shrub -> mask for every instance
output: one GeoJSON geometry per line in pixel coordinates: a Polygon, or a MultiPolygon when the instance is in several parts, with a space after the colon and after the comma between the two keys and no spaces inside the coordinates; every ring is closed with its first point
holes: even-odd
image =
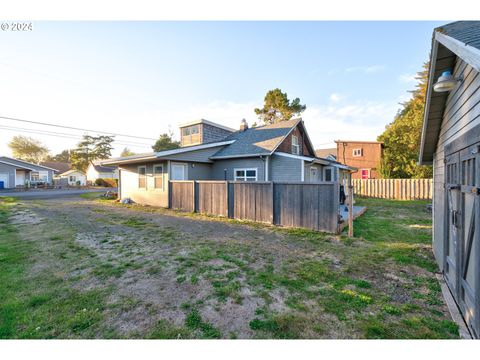
{"type": "Polygon", "coordinates": [[[96,186],[111,187],[117,187],[118,183],[118,181],[117,179],[105,178],[99,178],[95,180],[95,184],[96,186]]]}

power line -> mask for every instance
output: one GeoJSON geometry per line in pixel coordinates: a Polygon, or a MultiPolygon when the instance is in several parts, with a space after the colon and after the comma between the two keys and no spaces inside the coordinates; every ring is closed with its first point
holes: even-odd
{"type": "MultiPolygon", "coordinates": [[[[67,139],[78,140],[82,139],[82,136],[80,135],[61,133],[54,132],[41,130],[29,129],[15,127],[3,126],[0,125],[0,129],[3,129],[9,131],[20,131],[26,133],[56,137],[67,139]]],[[[124,141],[115,140],[112,142],[122,145],[127,146],[145,147],[150,147],[152,146],[147,144],[124,141]]]]}
{"type": "Polygon", "coordinates": [[[46,126],[56,127],[74,130],[90,132],[95,132],[101,134],[105,134],[124,137],[134,138],[146,140],[152,140],[154,141],[158,139],[136,136],[117,133],[102,131],[87,129],[68,126],[49,123],[33,121],[29,120],[15,118],[3,116],[0,116],[0,119],[2,119],[20,122],[35,124],[46,126]]]}
{"type": "MultiPolygon", "coordinates": [[[[18,127],[14,127],[10,125],[0,125],[0,129],[1,128],[8,130],[16,130],[34,133],[46,135],[59,135],[64,137],[68,137],[74,139],[82,139],[82,135],[76,134],[57,132],[51,131],[49,130],[33,129],[18,127]]],[[[133,146],[150,146],[150,144],[146,144],[146,143],[127,140],[118,140],[114,139],[114,142],[122,141],[121,142],[130,144],[133,146]]]]}

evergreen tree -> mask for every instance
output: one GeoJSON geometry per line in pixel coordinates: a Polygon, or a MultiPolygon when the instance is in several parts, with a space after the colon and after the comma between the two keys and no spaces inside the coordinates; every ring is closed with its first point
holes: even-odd
{"type": "Polygon", "coordinates": [[[428,63],[425,63],[422,71],[418,72],[416,77],[418,83],[412,93],[412,97],[407,101],[401,104],[402,108],[397,114],[393,122],[388,125],[383,133],[378,137],[378,141],[384,142],[384,156],[382,161],[380,173],[384,176],[388,176],[392,178],[431,178],[433,173],[431,166],[421,166],[417,164],[420,146],[424,112],[424,105],[425,101],[428,77],[428,63]]]}
{"type": "Polygon", "coordinates": [[[72,151],[71,156],[71,162],[73,167],[77,169],[85,172],[89,164],[96,160],[101,159],[106,159],[110,157],[113,146],[111,145],[114,140],[114,136],[104,136],[106,135],[96,136],[84,135],[82,141],[77,144],[77,148],[72,151]]]}
{"type": "Polygon", "coordinates": [[[178,141],[173,140],[173,135],[170,131],[170,133],[165,133],[160,135],[158,140],[156,142],[152,147],[153,151],[158,152],[168,150],[176,149],[180,147],[180,142],[178,141]]]}
{"type": "Polygon", "coordinates": [[[272,124],[281,121],[286,121],[295,116],[299,116],[302,112],[306,110],[306,105],[300,105],[300,98],[296,98],[291,101],[288,98],[287,93],[284,93],[278,88],[268,91],[264,99],[264,104],[263,108],[255,108],[254,110],[264,124],[272,124]]]}

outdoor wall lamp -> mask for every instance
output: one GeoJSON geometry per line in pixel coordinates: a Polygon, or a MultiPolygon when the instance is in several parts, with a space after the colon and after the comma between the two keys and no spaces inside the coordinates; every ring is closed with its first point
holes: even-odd
{"type": "Polygon", "coordinates": [[[460,78],[454,78],[450,70],[448,70],[443,72],[436,82],[433,87],[435,92],[447,92],[453,90],[460,81],[461,83],[462,79],[460,78]]]}

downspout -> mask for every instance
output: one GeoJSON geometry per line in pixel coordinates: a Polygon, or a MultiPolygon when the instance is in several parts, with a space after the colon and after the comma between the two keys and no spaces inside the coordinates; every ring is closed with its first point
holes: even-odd
{"type": "Polygon", "coordinates": [[[265,181],[269,181],[269,156],[266,157],[265,166],[265,181]]]}

